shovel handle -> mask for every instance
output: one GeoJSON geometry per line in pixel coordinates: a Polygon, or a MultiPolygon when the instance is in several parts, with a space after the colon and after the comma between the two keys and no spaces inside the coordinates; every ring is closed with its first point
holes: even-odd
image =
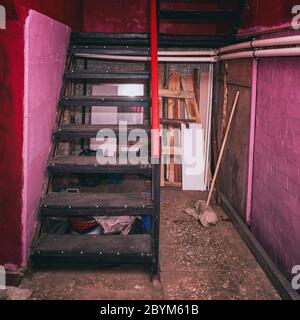
{"type": "Polygon", "coordinates": [[[212,182],[212,183],[207,201],[207,206],[209,206],[211,201],[212,195],[214,188],[218,175],[221,163],[225,149],[228,137],[232,122],[236,109],[237,106],[240,93],[240,91],[238,91],[236,95],[232,110],[230,116],[228,124],[224,138],[222,144],[216,167],[216,168],[212,182]]]}

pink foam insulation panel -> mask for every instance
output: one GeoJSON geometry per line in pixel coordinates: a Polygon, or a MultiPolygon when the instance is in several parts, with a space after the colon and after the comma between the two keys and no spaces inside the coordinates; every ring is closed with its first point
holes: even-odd
{"type": "Polygon", "coordinates": [[[24,143],[23,147],[24,177],[22,222],[23,228],[22,232],[23,264],[26,264],[28,257],[28,249],[33,236],[41,194],[45,177],[45,170],[51,146],[51,134],[54,126],[58,101],[61,88],[66,58],[66,54],[69,43],[70,33],[70,28],[39,13],[31,10],[25,24],[25,86],[24,109],[24,143]]]}

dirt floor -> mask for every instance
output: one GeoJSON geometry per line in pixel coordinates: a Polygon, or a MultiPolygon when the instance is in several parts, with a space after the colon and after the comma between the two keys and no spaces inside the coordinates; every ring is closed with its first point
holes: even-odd
{"type": "Polygon", "coordinates": [[[146,268],[139,266],[116,266],[109,268],[72,269],[56,270],[42,270],[28,273],[21,284],[21,288],[29,289],[33,291],[31,299],[46,299],[50,300],[75,299],[100,300],[115,299],[113,300],[134,299],[150,300],[155,299],[180,300],[185,299],[189,300],[198,299],[210,300],[215,299],[279,299],[278,295],[222,210],[218,210],[221,221],[216,227],[205,229],[191,217],[183,213],[183,209],[193,205],[199,197],[199,192],[184,192],[177,190],[162,190],[161,246],[160,252],[161,260],[161,286],[153,286],[146,268]]]}

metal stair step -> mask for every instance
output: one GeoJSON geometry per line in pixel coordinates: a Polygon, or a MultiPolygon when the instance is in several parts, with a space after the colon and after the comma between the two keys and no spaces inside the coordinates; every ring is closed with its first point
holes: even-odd
{"type": "Polygon", "coordinates": [[[99,131],[107,129],[113,130],[117,136],[124,132],[124,134],[127,134],[133,130],[135,130],[139,129],[144,130],[148,132],[150,131],[150,129],[148,125],[130,125],[127,127],[127,131],[123,131],[118,125],[64,125],[60,126],[53,132],[54,138],[74,138],[78,137],[83,138],[92,138],[96,137],[99,131]]]}
{"type": "Polygon", "coordinates": [[[230,19],[234,17],[235,11],[231,10],[187,10],[164,9],[160,10],[160,18],[163,20],[197,20],[199,23],[199,20],[210,21],[214,21],[230,19]]]}
{"type": "Polygon", "coordinates": [[[130,235],[126,236],[118,235],[105,236],[95,235],[59,235],[43,234],[31,251],[31,256],[34,263],[64,263],[68,262],[97,263],[145,263],[150,262],[152,258],[151,241],[151,237],[148,235],[130,235]]]}
{"type": "Polygon", "coordinates": [[[48,164],[48,172],[53,174],[70,173],[101,173],[138,174],[146,174],[151,175],[152,169],[151,164],[140,164],[136,165],[128,164],[108,164],[102,165],[97,162],[97,158],[94,156],[55,156],[48,164]]]}
{"type": "Polygon", "coordinates": [[[153,204],[150,193],[143,192],[137,193],[73,193],[63,192],[61,193],[51,193],[42,199],[40,205],[40,214],[43,216],[59,217],[94,216],[120,216],[153,215],[153,204]]]}
{"type": "Polygon", "coordinates": [[[94,32],[90,33],[86,32],[82,33],[83,32],[73,32],[72,35],[71,41],[73,45],[103,45],[110,46],[114,45],[119,47],[120,46],[138,46],[149,47],[150,43],[150,38],[149,34],[139,33],[100,33],[94,32]]]}
{"type": "Polygon", "coordinates": [[[67,106],[81,106],[79,107],[88,106],[107,106],[112,107],[110,106],[129,107],[150,107],[150,98],[141,96],[139,97],[117,96],[64,96],[60,101],[60,107],[67,106]]]}
{"type": "Polygon", "coordinates": [[[68,80],[104,80],[108,81],[109,80],[113,81],[120,80],[148,80],[150,77],[150,73],[145,71],[143,72],[137,72],[115,73],[101,73],[93,71],[73,71],[69,72],[66,72],[64,77],[68,80]]]}
{"type": "Polygon", "coordinates": [[[71,45],[69,52],[72,54],[84,53],[93,54],[115,55],[145,56],[149,56],[150,54],[150,50],[149,48],[145,48],[124,46],[112,46],[100,45],[96,46],[90,45],[73,45],[72,47],[71,45]]]}

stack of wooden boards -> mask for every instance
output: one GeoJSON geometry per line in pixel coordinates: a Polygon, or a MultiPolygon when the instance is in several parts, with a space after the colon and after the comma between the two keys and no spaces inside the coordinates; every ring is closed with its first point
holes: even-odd
{"type": "Polygon", "coordinates": [[[180,71],[172,66],[160,65],[159,68],[160,77],[159,86],[159,97],[160,117],[161,129],[166,129],[163,139],[162,157],[164,157],[161,168],[161,186],[169,186],[182,187],[183,178],[182,157],[180,153],[180,148],[183,140],[182,135],[177,129],[182,129],[182,126],[188,128],[194,124],[205,125],[205,116],[203,113],[207,108],[208,86],[207,88],[208,78],[208,72],[201,72],[197,69],[194,71],[180,71]],[[166,164],[166,155],[169,151],[170,157],[166,164]],[[199,107],[202,103],[202,109],[199,107]]]}

